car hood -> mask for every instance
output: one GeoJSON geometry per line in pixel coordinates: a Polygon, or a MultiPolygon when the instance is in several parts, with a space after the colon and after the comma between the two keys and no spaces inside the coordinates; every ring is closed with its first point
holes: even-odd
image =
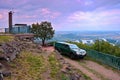
{"type": "Polygon", "coordinates": [[[86,51],[82,49],[71,49],[73,50],[79,55],[85,55],[86,53],[86,51]]]}

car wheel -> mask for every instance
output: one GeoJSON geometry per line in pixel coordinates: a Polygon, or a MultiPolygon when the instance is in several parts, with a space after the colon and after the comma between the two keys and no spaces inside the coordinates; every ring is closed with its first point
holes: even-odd
{"type": "Polygon", "coordinates": [[[75,55],[72,53],[71,52],[70,57],[71,59],[75,59],[75,55]]]}

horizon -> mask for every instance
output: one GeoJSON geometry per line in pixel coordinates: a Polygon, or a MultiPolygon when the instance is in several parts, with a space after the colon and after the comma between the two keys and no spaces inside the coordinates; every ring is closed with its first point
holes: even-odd
{"type": "Polygon", "coordinates": [[[55,0],[51,1],[47,0],[33,0],[35,1],[27,0],[23,0],[19,1],[13,0],[0,0],[0,28],[3,28],[8,27],[8,13],[9,11],[13,11],[13,24],[26,24],[31,25],[31,24],[43,21],[47,21],[52,23],[53,28],[57,31],[120,31],[120,4],[120,0],[99,0],[67,0],[63,1],[55,0]]]}
{"type": "Polygon", "coordinates": [[[80,31],[76,30],[75,31],[73,30],[74,31],[68,30],[69,31],[65,30],[67,31],[62,30],[64,31],[54,30],[58,32],[64,32],[62,31],[67,32],[99,32],[97,31],[101,32],[105,32],[103,31],[108,32],[120,32],[120,30],[78,30],[80,31]]]}

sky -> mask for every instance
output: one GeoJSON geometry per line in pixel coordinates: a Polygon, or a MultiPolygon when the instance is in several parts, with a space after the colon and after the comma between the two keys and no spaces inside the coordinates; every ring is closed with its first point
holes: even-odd
{"type": "Polygon", "coordinates": [[[26,24],[30,25],[34,23],[45,21],[51,22],[51,23],[53,27],[56,31],[99,31],[97,30],[104,31],[119,31],[120,29],[120,0],[0,0],[0,28],[8,27],[8,12],[12,10],[14,12],[13,15],[13,24],[26,24]]]}

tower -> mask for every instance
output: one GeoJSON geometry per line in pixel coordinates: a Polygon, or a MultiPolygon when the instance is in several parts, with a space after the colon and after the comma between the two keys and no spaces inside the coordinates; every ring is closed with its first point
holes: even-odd
{"type": "Polygon", "coordinates": [[[13,12],[11,11],[8,13],[9,19],[8,23],[9,21],[9,33],[13,32],[12,31],[12,16],[13,12]]]}

